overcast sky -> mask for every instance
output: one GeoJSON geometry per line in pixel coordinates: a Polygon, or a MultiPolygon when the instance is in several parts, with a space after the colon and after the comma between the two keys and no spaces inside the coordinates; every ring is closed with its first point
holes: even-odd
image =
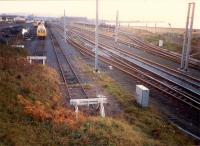
{"type": "MultiPolygon", "coordinates": [[[[195,1],[196,3],[196,7],[194,24],[195,28],[200,28],[200,0],[99,0],[99,5],[100,19],[109,19],[115,20],[116,10],[119,10],[119,20],[130,20],[153,21],[165,21],[167,26],[168,21],[175,27],[185,27],[186,17],[187,12],[188,2],[195,1]]],[[[95,18],[95,0],[41,0],[21,1],[17,0],[13,1],[0,1],[0,13],[28,13],[33,14],[39,16],[43,15],[52,16],[59,16],[63,15],[63,10],[66,9],[66,14],[69,16],[81,16],[91,18],[95,18]]]]}

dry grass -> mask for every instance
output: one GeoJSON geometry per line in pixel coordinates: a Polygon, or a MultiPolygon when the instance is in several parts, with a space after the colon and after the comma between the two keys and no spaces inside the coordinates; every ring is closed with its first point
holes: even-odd
{"type": "Polygon", "coordinates": [[[103,119],[99,117],[88,117],[82,114],[76,119],[74,112],[61,105],[65,105],[61,101],[60,97],[58,76],[53,69],[39,65],[29,65],[23,55],[23,50],[13,50],[5,47],[9,53],[5,53],[0,47],[0,57],[3,61],[0,67],[0,146],[26,146],[30,145],[39,146],[49,145],[76,146],[141,146],[184,145],[192,144],[192,142],[177,132],[174,127],[167,124],[149,109],[150,110],[142,110],[135,105],[132,96],[128,94],[121,88],[110,78],[106,74],[101,74],[97,76],[93,74],[92,70],[87,66],[83,65],[84,70],[98,80],[98,83],[114,96],[124,109],[124,119],[119,120],[110,118],[103,119]],[[152,136],[152,132],[155,128],[161,131],[159,137],[152,136]],[[7,59],[6,56],[10,53],[13,55],[13,59],[7,59]]]}
{"type": "Polygon", "coordinates": [[[42,103],[39,100],[32,102],[24,97],[19,95],[18,98],[18,102],[23,106],[25,114],[29,115],[30,116],[34,119],[41,122],[48,121],[53,122],[53,123],[58,125],[61,124],[61,125],[63,124],[70,128],[71,129],[75,129],[73,130],[80,128],[79,125],[81,125],[86,119],[81,113],[80,115],[79,113],[78,120],[76,120],[76,116],[74,112],[61,106],[56,105],[56,106],[54,105],[53,107],[49,105],[49,102],[42,103]]]}

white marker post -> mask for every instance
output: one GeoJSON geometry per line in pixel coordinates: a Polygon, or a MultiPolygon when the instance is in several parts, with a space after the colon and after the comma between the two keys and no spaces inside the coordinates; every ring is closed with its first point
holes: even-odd
{"type": "Polygon", "coordinates": [[[105,111],[103,103],[104,103],[104,99],[102,99],[104,98],[100,99],[100,113],[101,117],[105,117],[105,111]]]}
{"type": "Polygon", "coordinates": [[[45,56],[27,56],[27,60],[28,59],[30,64],[32,64],[32,60],[42,60],[43,62],[43,67],[45,65],[47,57],[45,56]]]}
{"type": "Polygon", "coordinates": [[[78,106],[81,106],[86,105],[84,106],[88,105],[86,106],[91,105],[100,104],[100,113],[101,117],[105,117],[105,112],[104,105],[102,104],[107,103],[107,98],[105,98],[104,96],[100,98],[96,98],[82,99],[71,99],[70,101],[70,105],[73,105],[75,107],[76,119],[78,116],[78,111],[79,113],[78,108],[78,106]]]}

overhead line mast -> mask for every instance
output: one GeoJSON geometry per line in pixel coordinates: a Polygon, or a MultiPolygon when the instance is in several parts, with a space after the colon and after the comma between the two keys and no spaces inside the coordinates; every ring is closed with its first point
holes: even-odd
{"type": "Polygon", "coordinates": [[[192,38],[193,22],[194,18],[195,4],[194,2],[188,4],[188,11],[186,25],[186,30],[184,35],[184,39],[182,51],[181,63],[181,67],[180,69],[184,71],[187,71],[188,69],[189,57],[191,50],[191,42],[192,38]]]}
{"type": "Polygon", "coordinates": [[[119,18],[119,12],[117,10],[116,15],[116,19],[115,32],[115,42],[119,41],[118,40],[118,36],[119,26],[118,16],[119,18]]]}
{"type": "Polygon", "coordinates": [[[99,40],[98,36],[98,31],[99,23],[98,12],[99,14],[98,10],[99,12],[98,7],[98,0],[96,0],[96,19],[95,34],[95,71],[98,72],[99,71],[98,62],[98,38],[99,40]]]}
{"type": "Polygon", "coordinates": [[[64,27],[63,25],[64,29],[64,42],[66,42],[66,26],[65,13],[65,8],[64,10],[64,14],[63,21],[64,27]]]}

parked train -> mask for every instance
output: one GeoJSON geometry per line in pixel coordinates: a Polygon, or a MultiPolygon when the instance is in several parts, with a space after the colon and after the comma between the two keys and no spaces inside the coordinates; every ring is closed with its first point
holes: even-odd
{"type": "Polygon", "coordinates": [[[37,28],[37,35],[38,39],[45,39],[47,35],[47,31],[44,24],[39,24],[37,28]]]}
{"type": "Polygon", "coordinates": [[[36,29],[41,23],[42,22],[38,20],[34,20],[33,25],[36,29]]]}
{"type": "Polygon", "coordinates": [[[38,25],[36,20],[35,22],[34,20],[33,25],[36,29],[38,25]]]}

